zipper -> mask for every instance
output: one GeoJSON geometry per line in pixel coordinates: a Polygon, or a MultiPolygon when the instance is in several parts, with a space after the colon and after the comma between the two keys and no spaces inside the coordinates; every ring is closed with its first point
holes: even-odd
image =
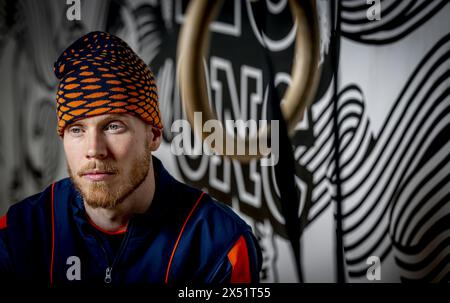
{"type": "Polygon", "coordinates": [[[111,275],[112,269],[112,267],[107,267],[106,270],[105,279],[104,277],[104,282],[107,284],[111,283],[112,279],[111,275]]]}
{"type": "Polygon", "coordinates": [[[129,240],[133,225],[131,218],[128,225],[128,229],[116,255],[112,263],[111,262],[109,258],[109,256],[103,246],[102,244],[101,246],[103,251],[110,266],[107,267],[105,271],[105,275],[104,280],[105,284],[111,284],[112,282],[112,272],[115,266],[122,255],[129,240]]]}
{"type": "Polygon", "coordinates": [[[104,247],[104,240],[99,238],[96,235],[95,237],[97,242],[98,242],[101,249],[107,261],[107,266],[105,275],[104,280],[105,283],[108,284],[111,282],[111,271],[112,269],[110,265],[112,263],[109,255],[106,251],[104,247]]]}

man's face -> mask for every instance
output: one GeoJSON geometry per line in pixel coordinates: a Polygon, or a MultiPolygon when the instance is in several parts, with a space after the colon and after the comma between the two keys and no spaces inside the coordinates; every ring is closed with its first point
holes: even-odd
{"type": "Polygon", "coordinates": [[[119,204],[144,182],[149,172],[151,159],[151,152],[156,150],[160,145],[161,132],[147,125],[138,118],[128,114],[106,114],[76,121],[65,128],[63,140],[69,174],[74,184],[83,197],[86,203],[95,208],[99,207],[113,209],[119,204]]]}

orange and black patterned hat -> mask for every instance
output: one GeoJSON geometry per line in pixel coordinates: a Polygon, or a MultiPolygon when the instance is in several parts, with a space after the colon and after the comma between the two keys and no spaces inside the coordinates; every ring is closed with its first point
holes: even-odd
{"type": "Polygon", "coordinates": [[[147,65],[133,51],[123,40],[108,33],[96,31],[87,34],[78,39],[63,52],[55,63],[54,68],[55,75],[60,81],[57,94],[58,135],[63,136],[65,127],[77,120],[97,115],[117,113],[127,113],[138,117],[147,123],[161,129],[162,123],[159,110],[156,84],[153,74],[147,65]]]}

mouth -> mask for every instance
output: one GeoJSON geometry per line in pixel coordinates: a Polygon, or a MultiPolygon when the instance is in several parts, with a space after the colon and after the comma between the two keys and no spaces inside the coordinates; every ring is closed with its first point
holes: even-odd
{"type": "Polygon", "coordinates": [[[104,181],[109,179],[113,177],[116,174],[113,172],[96,170],[94,171],[90,171],[82,174],[82,177],[90,181],[104,181]]]}

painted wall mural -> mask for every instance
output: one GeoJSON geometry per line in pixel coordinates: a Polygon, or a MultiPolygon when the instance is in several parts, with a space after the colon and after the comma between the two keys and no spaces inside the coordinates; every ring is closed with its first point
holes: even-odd
{"type": "MultiPolygon", "coordinates": [[[[450,281],[450,73],[450,3],[444,0],[382,0],[367,4],[366,0],[317,1],[315,6],[319,13],[322,74],[314,103],[307,109],[291,140],[295,161],[296,183],[299,209],[302,276],[306,282],[353,282],[450,281]],[[379,3],[379,19],[367,16],[379,3]],[[371,270],[378,261],[380,277],[371,275],[371,270]]],[[[122,37],[150,65],[157,78],[164,129],[162,146],[156,154],[178,179],[201,188],[234,208],[253,228],[263,250],[262,282],[298,282],[293,256],[288,242],[280,205],[280,194],[273,167],[263,166],[256,160],[246,164],[218,156],[174,156],[169,149],[175,134],[170,127],[174,121],[186,118],[178,86],[176,58],[179,32],[186,16],[187,0],[156,1],[81,0],[81,21],[69,21],[65,15],[69,5],[64,1],[0,0],[0,121],[0,214],[4,213],[11,204],[46,187],[51,181],[67,176],[62,144],[56,134],[55,95],[57,82],[52,70],[53,62],[66,45],[84,33],[94,30],[105,30],[122,37]]],[[[287,0],[263,0],[265,27],[260,29],[261,12],[251,0],[229,0],[224,3],[217,18],[210,26],[211,37],[209,55],[203,60],[211,106],[222,121],[228,119],[259,120],[271,115],[268,109],[269,81],[274,81],[274,86],[281,97],[289,85],[297,26],[292,20],[287,0]],[[269,53],[274,75],[270,73],[265,52],[269,53]]]]}

